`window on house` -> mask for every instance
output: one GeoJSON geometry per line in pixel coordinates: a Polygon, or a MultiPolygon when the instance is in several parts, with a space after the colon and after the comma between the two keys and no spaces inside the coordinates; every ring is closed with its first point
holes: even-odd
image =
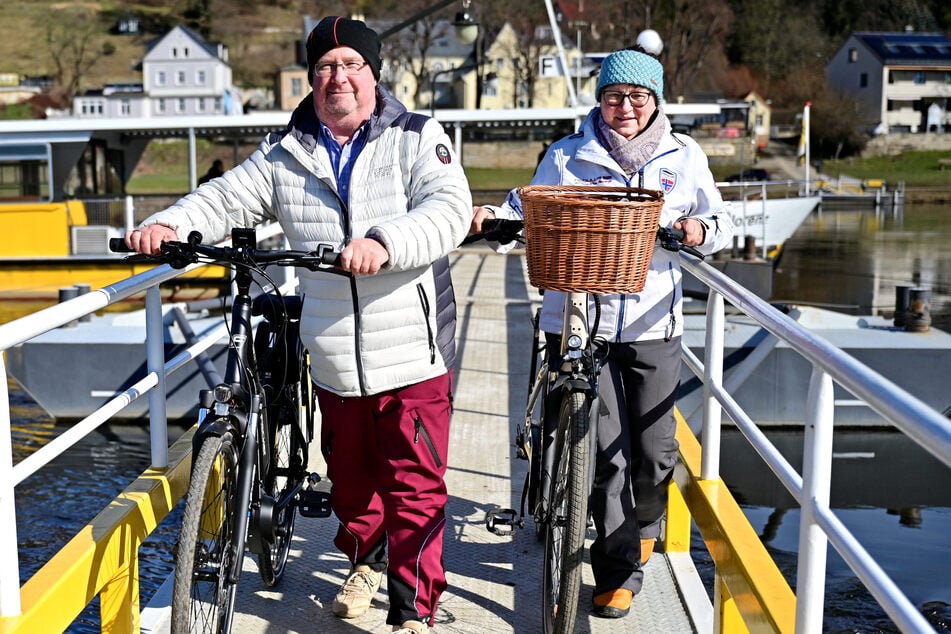
{"type": "Polygon", "coordinates": [[[160,86],[164,86],[166,83],[166,75],[165,71],[157,71],[156,76],[156,85],[160,86]]]}
{"type": "Polygon", "coordinates": [[[848,63],[856,63],[858,60],[858,52],[856,48],[850,48],[848,52],[848,63]]]}
{"type": "Polygon", "coordinates": [[[176,104],[176,112],[180,113],[184,113],[186,109],[186,103],[184,98],[178,98],[176,104]]]}
{"type": "Polygon", "coordinates": [[[201,86],[205,85],[206,81],[206,72],[203,70],[198,70],[196,73],[196,81],[197,85],[201,86]]]}
{"type": "Polygon", "coordinates": [[[176,71],[176,85],[184,85],[186,81],[186,76],[185,71],[181,70],[176,71]]]}
{"type": "Polygon", "coordinates": [[[189,49],[187,46],[183,48],[183,57],[189,57],[189,49]]]}
{"type": "Polygon", "coordinates": [[[131,103],[128,99],[124,99],[120,101],[120,115],[127,116],[131,114],[131,103]]]}
{"type": "Polygon", "coordinates": [[[868,74],[866,73],[861,73],[859,77],[859,87],[862,88],[868,87],[868,74]]]}
{"type": "Polygon", "coordinates": [[[174,47],[171,50],[171,56],[174,58],[176,58],[178,54],[178,49],[174,47]]]}
{"type": "Polygon", "coordinates": [[[206,110],[206,100],[203,98],[199,98],[197,101],[197,111],[203,114],[206,110]]]}
{"type": "Polygon", "coordinates": [[[163,115],[166,111],[166,106],[165,99],[163,98],[159,98],[157,104],[157,112],[163,115]]]}
{"type": "Polygon", "coordinates": [[[221,112],[222,108],[222,101],[221,97],[216,97],[214,101],[214,112],[219,113],[221,112]]]}
{"type": "Polygon", "coordinates": [[[918,71],[914,73],[913,83],[921,85],[926,83],[926,73],[923,71],[918,71]]]}
{"type": "Polygon", "coordinates": [[[291,78],[291,96],[303,96],[303,81],[299,78],[291,78]]]}

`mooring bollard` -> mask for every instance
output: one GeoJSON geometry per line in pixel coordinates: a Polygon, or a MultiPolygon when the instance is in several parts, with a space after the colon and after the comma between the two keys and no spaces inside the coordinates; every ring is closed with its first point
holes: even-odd
{"type": "Polygon", "coordinates": [[[930,299],[931,293],[930,289],[919,287],[909,289],[909,302],[906,314],[906,320],[904,330],[912,332],[924,332],[930,330],[931,323],[930,304],[930,299]]]}
{"type": "MultiPolygon", "coordinates": [[[[91,291],[91,285],[87,284],[75,284],[75,288],[77,289],[77,297],[88,293],[91,291]]],[[[79,318],[79,322],[90,322],[92,317],[92,313],[87,313],[79,318]]]]}
{"type": "MultiPolygon", "coordinates": [[[[64,287],[59,289],[58,298],[60,303],[62,303],[78,297],[79,293],[78,289],[74,286],[72,287],[64,287]]],[[[76,327],[78,324],[78,320],[74,320],[63,325],[63,327],[76,327]]]]}
{"type": "Polygon", "coordinates": [[[910,292],[913,287],[912,285],[897,285],[895,288],[896,293],[895,308],[893,319],[894,326],[900,328],[904,328],[906,323],[908,306],[910,299],[910,292]]]}

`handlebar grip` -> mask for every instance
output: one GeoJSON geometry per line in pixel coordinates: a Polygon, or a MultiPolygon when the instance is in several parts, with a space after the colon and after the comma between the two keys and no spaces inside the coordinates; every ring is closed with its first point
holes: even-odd
{"type": "Polygon", "coordinates": [[[110,252],[121,253],[134,253],[135,251],[127,246],[123,238],[110,238],[108,244],[110,252]]]}

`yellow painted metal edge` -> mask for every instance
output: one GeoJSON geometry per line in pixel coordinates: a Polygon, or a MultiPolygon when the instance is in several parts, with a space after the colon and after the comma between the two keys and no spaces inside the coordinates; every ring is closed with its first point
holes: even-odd
{"type": "Polygon", "coordinates": [[[188,430],[170,447],[168,469],[148,469],[89,523],[21,587],[21,616],[0,618],[0,633],[28,633],[64,631],[96,596],[104,590],[125,597],[124,601],[116,602],[113,597],[101,597],[102,631],[119,632],[137,632],[139,618],[137,564],[139,546],[186,493],[190,475],[192,430],[188,430]]]}
{"type": "Polygon", "coordinates": [[[680,453],[687,477],[677,482],[717,569],[718,578],[725,584],[749,632],[795,632],[796,599],[792,590],[722,479],[700,480],[701,450],[700,443],[677,411],[678,424],[676,436],[680,444],[680,453]]]}

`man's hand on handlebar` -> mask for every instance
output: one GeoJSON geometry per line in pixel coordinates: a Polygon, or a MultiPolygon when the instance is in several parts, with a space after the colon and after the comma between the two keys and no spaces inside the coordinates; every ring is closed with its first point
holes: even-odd
{"type": "Polygon", "coordinates": [[[161,244],[165,242],[178,240],[176,231],[166,226],[157,224],[152,224],[126,233],[124,241],[127,246],[134,251],[148,255],[156,255],[160,253],[161,244]]]}
{"type": "Polygon", "coordinates": [[[389,255],[385,247],[379,242],[371,238],[357,238],[350,242],[341,252],[338,268],[356,275],[374,275],[389,261],[389,255]]]}

